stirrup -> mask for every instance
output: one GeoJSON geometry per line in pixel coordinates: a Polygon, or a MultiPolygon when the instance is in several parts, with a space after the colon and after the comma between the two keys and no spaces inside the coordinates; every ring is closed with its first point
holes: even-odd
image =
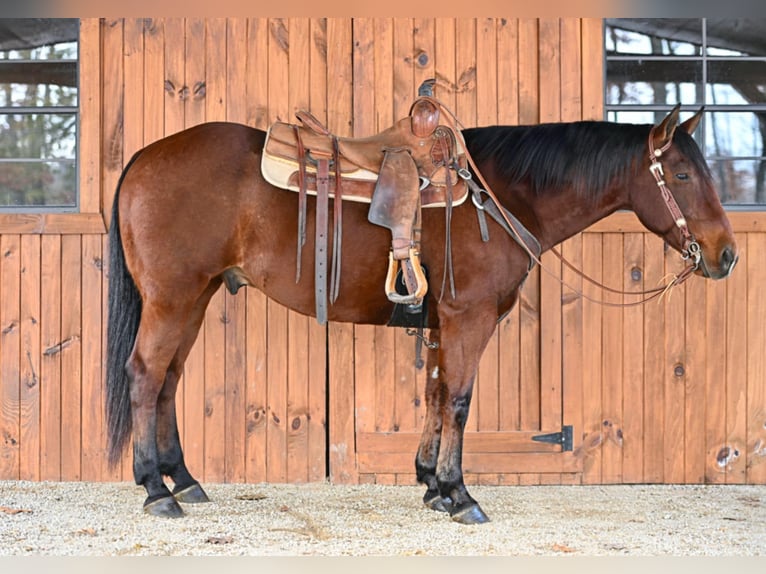
{"type": "MultiPolygon", "coordinates": [[[[389,252],[389,263],[385,287],[386,295],[389,300],[398,304],[417,305],[421,303],[427,292],[428,288],[428,284],[420,263],[418,251],[413,247],[409,247],[409,258],[416,281],[416,288],[414,293],[409,293],[405,295],[399,294],[396,290],[396,278],[399,265],[399,261],[394,258],[393,250],[389,252]]],[[[403,273],[406,271],[402,269],[403,273]]]]}

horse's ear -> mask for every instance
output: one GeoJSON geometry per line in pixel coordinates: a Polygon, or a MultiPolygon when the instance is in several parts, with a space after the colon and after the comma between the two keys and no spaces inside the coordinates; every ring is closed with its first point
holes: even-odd
{"type": "Polygon", "coordinates": [[[678,124],[678,120],[680,112],[680,104],[676,104],[676,105],[667,116],[663,119],[661,123],[656,126],[654,130],[654,143],[655,149],[659,149],[672,139],[673,135],[678,124]]]}
{"type": "Polygon", "coordinates": [[[704,109],[703,105],[693,116],[687,119],[687,120],[680,124],[680,127],[686,131],[690,136],[695,131],[702,117],[704,109]]]}

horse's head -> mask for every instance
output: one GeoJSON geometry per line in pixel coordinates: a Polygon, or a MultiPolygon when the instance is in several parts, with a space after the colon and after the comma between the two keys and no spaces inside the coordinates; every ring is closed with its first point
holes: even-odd
{"type": "Polygon", "coordinates": [[[696,272],[706,277],[717,279],[728,277],[738,260],[738,250],[731,226],[714,187],[710,172],[701,152],[691,136],[702,116],[702,109],[683,123],[678,124],[680,106],[678,104],[665,119],[651,129],[646,146],[646,154],[640,161],[636,184],[631,191],[632,209],[647,228],[664,238],[670,245],[692,261],[698,263],[696,272]]]}

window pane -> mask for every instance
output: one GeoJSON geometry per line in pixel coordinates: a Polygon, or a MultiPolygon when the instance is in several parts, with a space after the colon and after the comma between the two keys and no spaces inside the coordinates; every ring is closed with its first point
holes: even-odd
{"type": "Polygon", "coordinates": [[[50,159],[61,158],[74,159],[76,151],[76,116],[71,114],[38,113],[40,114],[0,114],[0,158],[39,159],[50,159]]]}
{"type": "Polygon", "coordinates": [[[766,56],[766,18],[731,18],[723,19],[707,18],[706,23],[707,31],[708,55],[729,55],[766,56]]]}
{"type": "Polygon", "coordinates": [[[9,207],[38,206],[76,207],[76,172],[74,160],[56,162],[28,162],[0,161],[0,205],[9,207]]]}
{"type": "Polygon", "coordinates": [[[25,60],[46,60],[77,59],[77,42],[79,31],[79,24],[78,19],[53,19],[17,18],[15,19],[0,19],[0,59],[25,60]]]}
{"type": "MultiPolygon", "coordinates": [[[[764,132],[762,132],[758,115],[766,116],[766,113],[748,112],[716,112],[706,113],[706,147],[705,152],[707,156],[726,157],[751,157],[764,155],[764,132]]],[[[764,123],[766,123],[766,117],[763,117],[764,123]]]]}
{"type": "Polygon", "coordinates": [[[702,43],[702,19],[664,19],[660,18],[640,19],[607,19],[605,42],[607,53],[626,54],[659,55],[677,55],[692,56],[701,54],[700,47],[702,43]]]}
{"type": "MultiPolygon", "coordinates": [[[[758,104],[766,103],[766,62],[751,60],[710,60],[708,64],[708,103],[715,105],[735,105],[758,104]]],[[[766,27],[763,33],[766,37],[766,27]]]]}
{"type": "Polygon", "coordinates": [[[709,162],[719,195],[723,203],[747,205],[766,203],[766,187],[763,182],[766,175],[766,160],[719,160],[709,162]]]}
{"type": "Polygon", "coordinates": [[[691,105],[702,103],[703,65],[702,61],[675,61],[639,60],[612,60],[607,62],[607,105],[622,104],[672,104],[679,103],[691,105]]]}
{"type": "Polygon", "coordinates": [[[77,106],[77,66],[76,62],[48,63],[6,63],[0,62],[0,107],[24,106],[29,107],[46,107],[77,106]]]}

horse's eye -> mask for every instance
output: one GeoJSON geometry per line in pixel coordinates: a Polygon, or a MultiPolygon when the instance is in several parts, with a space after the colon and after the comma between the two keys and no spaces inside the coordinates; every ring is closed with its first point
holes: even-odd
{"type": "Polygon", "coordinates": [[[675,174],[675,177],[680,180],[687,180],[689,179],[689,175],[686,173],[677,173],[679,174],[675,174]]]}

